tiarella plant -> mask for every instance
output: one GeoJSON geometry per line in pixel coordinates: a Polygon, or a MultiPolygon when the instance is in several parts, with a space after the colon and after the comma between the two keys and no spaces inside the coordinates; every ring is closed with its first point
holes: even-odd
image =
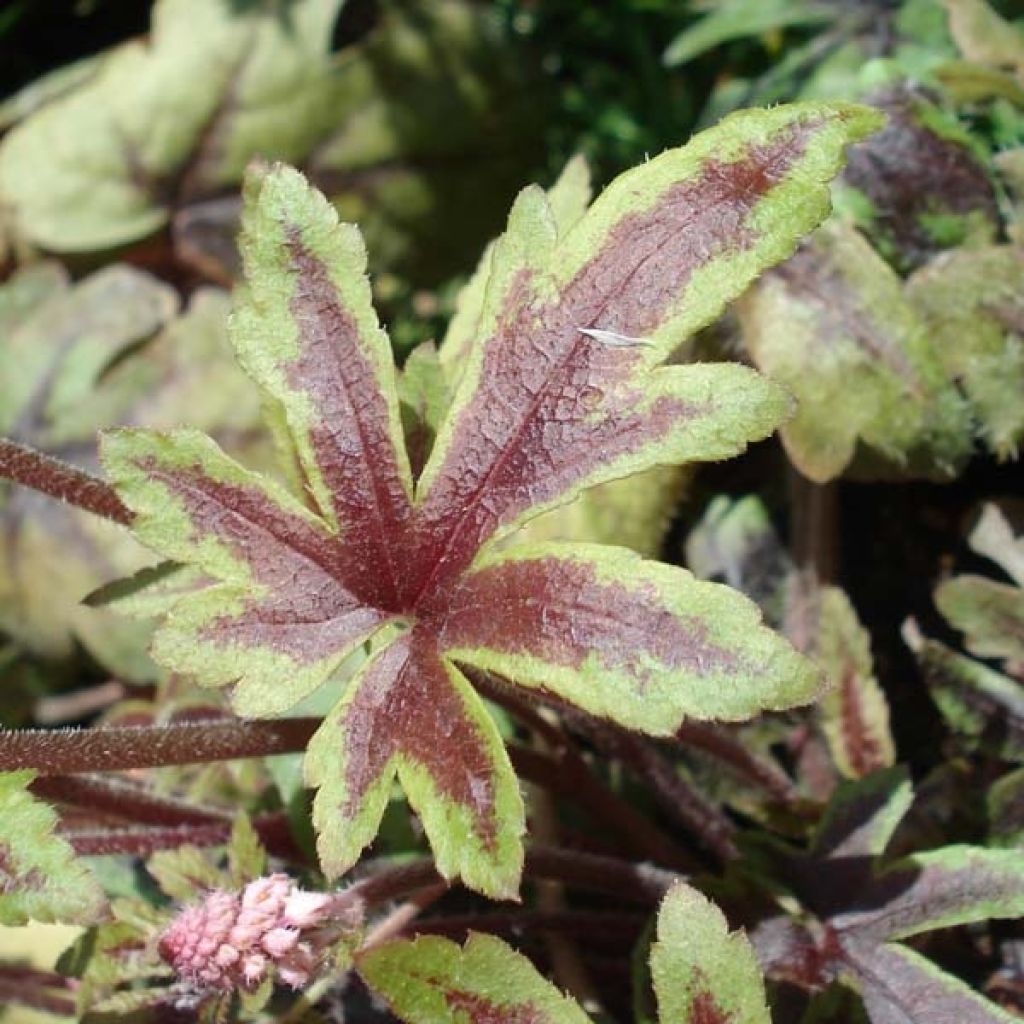
{"type": "Polygon", "coordinates": [[[695,581],[683,570],[641,560],[626,550],[578,545],[503,543],[520,523],[596,484],[662,463],[725,458],[772,430],[789,408],[779,387],[738,364],[661,366],[676,344],[714,317],[763,267],[784,257],[827,210],[827,186],[846,144],[878,126],[875,114],[852,107],[797,106],[741,115],[616,180],[589,209],[551,203],[539,187],[523,191],[461,311],[473,324],[455,392],[420,473],[414,478],[403,437],[399,393],[388,341],[373,312],[361,238],[298,173],[282,167],[254,173],[248,184],[241,245],[247,277],[230,323],[238,359],[266,394],[269,422],[280,438],[291,488],[243,469],[197,431],[113,430],[102,437],[102,459],[141,541],[185,568],[164,581],[170,606],[152,644],[156,661],[211,686],[230,685],[233,708],[247,718],[281,715],[316,689],[365,643],[371,651],[309,744],[304,778],[318,790],[313,810],[321,865],[331,878],[345,872],[374,837],[397,774],[431,842],[440,872],[495,897],[516,895],[522,863],[523,804],[497,729],[466,675],[481,672],[644,733],[670,736],[686,718],[738,719],[811,700],[818,688],[817,670],[759,622],[755,607],[727,588],[695,581]]]}

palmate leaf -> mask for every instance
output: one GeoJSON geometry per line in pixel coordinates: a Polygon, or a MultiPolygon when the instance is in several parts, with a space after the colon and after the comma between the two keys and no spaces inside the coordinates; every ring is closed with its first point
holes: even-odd
{"type": "Polygon", "coordinates": [[[807,105],[743,114],[621,177],[584,213],[580,189],[523,191],[475,289],[478,305],[453,399],[417,481],[404,443],[400,396],[387,340],[372,309],[362,239],[297,172],[279,167],[248,182],[241,244],[247,273],[230,331],[240,361],[268,397],[303,499],[236,464],[197,431],[113,431],[103,439],[103,458],[145,544],[215,581],[174,604],[154,640],[156,659],[209,685],[232,685],[235,709],[253,717],[279,714],[317,688],[358,645],[372,639],[372,654],[312,741],[306,763],[323,866],[331,876],[345,871],[375,834],[396,771],[424,825],[441,871],[496,897],[516,894],[522,859],[523,808],[514,776],[495,729],[459,666],[485,668],[628,726],[667,736],[687,717],[738,718],[811,700],[819,684],[815,669],[760,623],[755,607],[734,592],[616,549],[563,545],[481,550],[528,519],[593,485],[661,464],[728,457],[771,431],[790,404],[780,388],[741,365],[659,365],[681,339],[713,318],[763,267],[784,257],[828,209],[827,182],[839,166],[844,145],[877,127],[876,117],[860,108],[807,105]]]}
{"type": "Polygon", "coordinates": [[[95,923],[106,912],[106,899],[96,879],[86,866],[77,860],[70,845],[54,833],[57,817],[53,810],[30,794],[27,789],[34,776],[32,772],[0,773],[0,925],[23,925],[30,919],[46,922],[62,922],[85,925],[95,923]]]}

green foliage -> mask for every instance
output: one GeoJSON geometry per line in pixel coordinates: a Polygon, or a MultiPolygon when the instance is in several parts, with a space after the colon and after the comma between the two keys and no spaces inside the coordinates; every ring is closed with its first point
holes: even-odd
{"type": "Polygon", "coordinates": [[[46,922],[58,921],[87,925],[95,922],[106,913],[106,900],[100,887],[89,869],[75,857],[70,845],[53,832],[58,818],[51,808],[27,791],[34,777],[32,771],[0,774],[0,923],[7,925],[23,925],[30,919],[46,922]]]}

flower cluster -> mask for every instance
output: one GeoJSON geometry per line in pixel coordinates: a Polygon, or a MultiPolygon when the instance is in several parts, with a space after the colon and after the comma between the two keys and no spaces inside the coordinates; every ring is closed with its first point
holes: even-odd
{"type": "Polygon", "coordinates": [[[257,988],[274,968],[280,981],[296,989],[309,983],[325,952],[341,932],[357,924],[361,909],[335,895],[301,890],[285,875],[278,873],[249,882],[239,894],[217,890],[208,894],[202,903],[182,909],[159,938],[159,954],[186,981],[201,989],[257,988]]]}

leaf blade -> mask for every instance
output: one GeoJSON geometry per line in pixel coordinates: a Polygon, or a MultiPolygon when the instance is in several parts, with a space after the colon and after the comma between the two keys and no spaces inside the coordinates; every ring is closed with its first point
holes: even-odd
{"type": "Polygon", "coordinates": [[[438,871],[447,878],[461,877],[467,885],[496,898],[515,897],[524,859],[520,838],[525,828],[523,803],[500,736],[481,701],[455,667],[442,658],[429,636],[415,630],[402,634],[370,659],[350,683],[348,692],[315,735],[308,748],[304,769],[307,783],[320,789],[314,801],[314,821],[319,831],[318,850],[323,869],[333,877],[347,869],[376,832],[396,773],[421,819],[432,847],[438,871]]]}
{"type": "Polygon", "coordinates": [[[695,889],[678,883],[666,895],[658,916],[657,939],[652,948],[650,958],[651,971],[658,1002],[659,1020],[681,1024],[770,1024],[763,979],[753,950],[743,931],[730,932],[725,917],[716,906],[695,889]]]}
{"type": "Polygon", "coordinates": [[[513,547],[479,560],[453,592],[446,609],[440,643],[448,658],[507,677],[518,684],[550,692],[593,713],[660,736],[674,733],[684,717],[740,719],[766,707],[784,708],[811,699],[818,685],[818,671],[776,634],[760,625],[760,613],[751,602],[722,585],[696,581],[684,570],[644,560],[629,550],[601,545],[549,543],[513,547]]]}
{"type": "Polygon", "coordinates": [[[494,936],[472,932],[463,948],[444,938],[425,936],[409,941],[392,941],[357,956],[357,969],[370,986],[406,1024],[459,1024],[467,1020],[497,1024],[589,1024],[589,1018],[571,998],[562,994],[523,956],[494,936]]]}

